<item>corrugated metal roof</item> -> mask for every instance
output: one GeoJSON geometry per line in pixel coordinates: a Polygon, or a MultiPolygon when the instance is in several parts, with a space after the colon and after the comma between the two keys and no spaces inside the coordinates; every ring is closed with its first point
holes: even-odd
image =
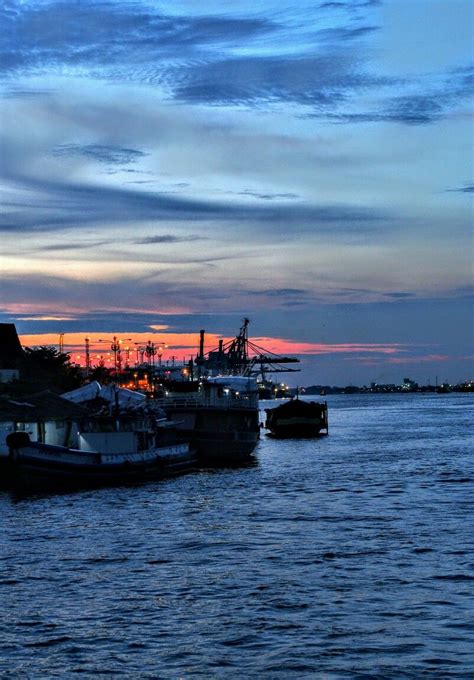
{"type": "Polygon", "coordinates": [[[4,396],[0,397],[0,421],[31,422],[38,421],[79,419],[91,413],[86,408],[68,401],[48,390],[22,398],[10,398],[4,396]]]}

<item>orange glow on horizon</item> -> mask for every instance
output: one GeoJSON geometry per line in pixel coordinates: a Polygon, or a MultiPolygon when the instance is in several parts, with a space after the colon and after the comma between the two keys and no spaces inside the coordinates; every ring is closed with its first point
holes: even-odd
{"type": "MultiPolygon", "coordinates": [[[[64,333],[64,351],[70,354],[72,360],[78,363],[85,363],[85,338],[89,339],[91,362],[94,366],[102,355],[106,361],[111,355],[111,346],[115,337],[120,342],[122,354],[128,352],[131,364],[138,360],[139,348],[145,348],[148,342],[154,343],[156,351],[165,360],[174,356],[178,362],[184,358],[189,358],[197,354],[199,346],[199,333],[180,333],[151,331],[138,333],[120,333],[115,332],[93,333],[82,332],[64,333]]],[[[366,354],[370,353],[389,356],[397,355],[407,351],[407,346],[396,343],[321,343],[301,342],[289,339],[265,337],[251,338],[251,341],[265,348],[269,352],[284,356],[293,355],[352,354],[366,354]]],[[[47,345],[59,347],[59,333],[39,333],[20,336],[21,344],[28,347],[47,345]]],[[[220,338],[225,343],[232,339],[206,332],[205,341],[205,352],[217,349],[220,338]]],[[[393,362],[404,362],[403,358],[391,358],[393,362]]]]}

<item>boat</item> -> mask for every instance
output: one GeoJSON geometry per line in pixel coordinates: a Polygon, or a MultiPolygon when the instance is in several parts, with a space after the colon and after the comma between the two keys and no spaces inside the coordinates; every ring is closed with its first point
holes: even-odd
{"type": "Polygon", "coordinates": [[[152,412],[165,416],[174,423],[176,434],[190,443],[192,449],[196,452],[200,463],[225,464],[233,464],[248,460],[258,442],[260,433],[257,389],[255,379],[241,376],[212,376],[192,381],[186,380],[168,381],[160,385],[160,389],[153,392],[149,397],[131,390],[111,385],[104,387],[96,383],[62,395],[78,404],[96,404],[97,398],[104,401],[106,411],[117,409],[120,413],[126,409],[129,413],[152,412]]]}
{"type": "Polygon", "coordinates": [[[287,384],[283,383],[275,383],[274,381],[266,379],[267,378],[259,379],[257,377],[257,383],[259,398],[261,400],[277,399],[288,398],[289,388],[287,384]]]}
{"type": "Polygon", "coordinates": [[[258,402],[258,394],[255,379],[241,376],[214,376],[198,382],[192,391],[189,383],[184,383],[188,389],[180,391],[170,391],[156,402],[176,424],[177,431],[190,441],[192,447],[196,449],[200,462],[223,465],[239,463],[248,460],[257,445],[260,434],[258,402]]]}
{"type": "Polygon", "coordinates": [[[443,383],[437,388],[437,393],[440,394],[446,394],[451,393],[452,390],[450,385],[447,381],[443,383]]]}
{"type": "Polygon", "coordinates": [[[311,438],[328,435],[328,421],[327,402],[322,403],[302,400],[297,397],[286,402],[273,409],[265,409],[266,415],[266,421],[265,426],[270,432],[270,436],[278,438],[311,438]]]}
{"type": "Polygon", "coordinates": [[[14,484],[24,487],[48,486],[97,486],[114,483],[144,481],[189,470],[196,465],[196,453],[192,450],[188,441],[184,441],[176,434],[173,423],[164,418],[159,420],[142,415],[126,416],[103,415],[86,418],[80,425],[77,448],[53,445],[31,440],[27,432],[12,432],[6,437],[9,453],[10,476],[14,484]]]}

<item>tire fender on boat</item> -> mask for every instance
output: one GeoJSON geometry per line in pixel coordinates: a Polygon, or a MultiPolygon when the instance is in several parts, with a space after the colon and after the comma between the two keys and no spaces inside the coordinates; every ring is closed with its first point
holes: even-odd
{"type": "Polygon", "coordinates": [[[15,449],[15,450],[32,444],[28,433],[26,432],[17,431],[12,433],[8,434],[5,441],[10,450],[15,449]]]}

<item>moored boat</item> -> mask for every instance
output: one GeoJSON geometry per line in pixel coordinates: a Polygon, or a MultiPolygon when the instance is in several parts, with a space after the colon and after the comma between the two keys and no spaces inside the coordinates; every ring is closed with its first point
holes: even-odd
{"type": "Polygon", "coordinates": [[[273,409],[265,409],[266,415],[266,427],[270,432],[270,436],[281,438],[289,438],[294,437],[309,438],[316,437],[328,434],[328,422],[327,403],[310,402],[302,400],[297,397],[286,402],[273,409]]]}
{"type": "Polygon", "coordinates": [[[255,379],[238,376],[221,376],[208,379],[199,384],[195,391],[170,393],[165,397],[157,402],[172,420],[176,421],[178,430],[196,449],[201,462],[222,465],[243,462],[249,458],[257,445],[260,436],[258,402],[258,396],[255,379]]]}
{"type": "Polygon", "coordinates": [[[167,422],[157,423],[151,418],[129,418],[93,417],[81,424],[78,441],[78,448],[51,445],[31,440],[26,432],[12,432],[6,439],[10,452],[9,458],[10,476],[14,484],[27,487],[46,486],[95,486],[113,483],[143,481],[184,471],[192,468],[196,463],[196,455],[188,443],[177,437],[167,422]]]}

